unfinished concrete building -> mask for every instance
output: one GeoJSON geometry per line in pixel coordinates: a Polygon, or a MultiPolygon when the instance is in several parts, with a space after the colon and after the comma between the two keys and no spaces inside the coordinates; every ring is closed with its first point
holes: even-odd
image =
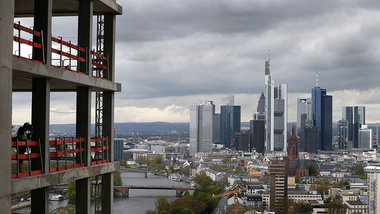
{"type": "Polygon", "coordinates": [[[31,200],[31,212],[41,214],[48,213],[48,192],[49,186],[76,181],[76,194],[75,205],[76,213],[90,213],[91,195],[91,185],[90,178],[94,176],[101,177],[102,183],[98,192],[101,203],[95,204],[99,213],[112,213],[113,197],[113,171],[117,168],[113,156],[114,98],[114,93],[121,90],[121,85],[115,82],[115,31],[116,15],[122,14],[122,8],[113,0],[0,0],[0,95],[1,99],[0,110],[0,210],[2,214],[11,213],[11,194],[30,190],[31,200]],[[50,92],[76,92],[76,136],[64,139],[49,139],[50,99],[50,92]],[[33,139],[23,141],[12,137],[12,94],[19,91],[32,93],[31,116],[31,122],[34,127],[33,139]],[[73,44],[60,38],[52,37],[52,16],[78,16],[78,44],[73,44]],[[96,93],[96,130],[95,137],[91,138],[91,93],[96,93]],[[31,29],[13,21],[18,17],[32,17],[34,23],[31,29]],[[20,47],[25,45],[30,46],[32,50],[29,56],[23,56],[20,47]],[[93,31],[97,28],[96,47],[92,47],[93,31]],[[26,147],[27,152],[21,153],[17,150],[21,147],[26,147]],[[19,164],[20,160],[24,162],[24,170],[20,170],[19,164]],[[58,64],[51,61],[55,58],[59,58],[58,64]],[[22,38],[29,33],[30,39],[22,38]],[[93,21],[97,15],[97,22],[93,21]]]}

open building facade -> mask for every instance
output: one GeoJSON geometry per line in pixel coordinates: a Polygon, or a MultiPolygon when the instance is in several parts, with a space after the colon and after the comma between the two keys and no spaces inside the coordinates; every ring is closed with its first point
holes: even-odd
{"type": "Polygon", "coordinates": [[[117,167],[114,162],[113,141],[114,113],[114,93],[121,90],[121,85],[115,82],[115,37],[116,15],[122,14],[122,8],[113,0],[0,0],[0,95],[1,99],[0,112],[0,181],[2,186],[0,190],[0,213],[11,213],[11,195],[18,192],[30,191],[31,197],[31,212],[40,214],[48,213],[48,190],[50,186],[76,181],[76,197],[75,205],[76,213],[90,213],[91,187],[90,178],[96,176],[101,178],[98,193],[99,203],[95,203],[100,213],[112,213],[113,195],[113,172],[117,167]],[[50,93],[55,92],[76,92],[76,136],[64,139],[49,139],[50,105],[50,93]],[[27,141],[19,141],[12,137],[12,94],[17,92],[31,92],[32,96],[31,113],[31,122],[34,128],[34,134],[32,139],[27,141]],[[78,45],[52,36],[52,16],[76,16],[78,21],[78,45]],[[94,109],[99,110],[95,136],[91,134],[91,119],[92,95],[96,93],[97,105],[94,109]],[[33,18],[33,27],[26,27],[21,23],[14,20],[19,17],[28,17],[33,18]],[[93,31],[97,32],[97,48],[93,47],[93,31]],[[25,56],[20,48],[27,46],[32,50],[25,56]],[[29,152],[21,153],[17,150],[21,147],[26,147],[29,152]],[[23,170],[18,166],[20,161],[24,163],[23,170]]]}

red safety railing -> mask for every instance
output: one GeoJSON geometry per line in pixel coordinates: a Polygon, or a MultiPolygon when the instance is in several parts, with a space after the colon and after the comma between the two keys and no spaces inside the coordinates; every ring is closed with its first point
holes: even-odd
{"type": "Polygon", "coordinates": [[[110,162],[110,158],[109,147],[108,137],[105,137],[101,138],[92,138],[91,141],[91,152],[92,160],[91,165],[93,165],[105,163],[110,162]]]}
{"type": "MultiPolygon", "coordinates": [[[[85,138],[63,137],[65,138],[56,138],[53,140],[49,140],[50,151],[49,154],[49,172],[51,173],[85,166],[84,152],[86,151],[85,138]]],[[[12,143],[12,147],[15,151],[11,156],[16,162],[16,173],[12,173],[12,179],[36,175],[43,174],[43,162],[41,156],[41,151],[40,142],[34,140],[18,141],[16,138],[12,143]],[[41,162],[42,169],[37,170],[32,170],[32,160],[38,158],[41,162]],[[24,172],[20,167],[19,163],[23,163],[26,159],[28,162],[28,170],[24,172]],[[38,147],[38,152],[31,152],[37,150],[32,148],[32,147],[38,147]]],[[[91,157],[91,165],[95,165],[110,162],[110,155],[108,137],[101,138],[91,138],[91,149],[90,153],[91,157]]]]}
{"type": "Polygon", "coordinates": [[[85,152],[85,138],[55,138],[55,140],[49,140],[50,147],[50,151],[49,153],[50,157],[49,168],[49,172],[55,172],[75,168],[81,167],[85,166],[84,161],[83,152],[85,152]],[[56,166],[51,166],[54,165],[56,166]]]}
{"type": "Polygon", "coordinates": [[[42,174],[43,173],[42,168],[37,170],[32,170],[32,160],[39,158],[40,160],[40,166],[42,166],[41,149],[39,141],[32,141],[28,140],[24,141],[20,141],[16,140],[12,141],[12,148],[16,151],[15,154],[12,154],[11,157],[12,160],[16,160],[16,173],[12,173],[11,178],[19,178],[29,176],[42,174]],[[24,161],[27,161],[28,165],[28,171],[24,171],[24,161]],[[36,152],[32,153],[32,147],[38,147],[38,152],[36,152]]]}
{"type": "MultiPolygon", "coordinates": [[[[105,56],[94,51],[91,51],[91,58],[87,56],[82,58],[80,53],[87,53],[86,49],[77,45],[71,43],[71,41],[65,41],[60,37],[52,37],[52,59],[51,66],[59,68],[73,72],[77,72],[81,74],[85,74],[78,71],[78,64],[81,62],[86,62],[87,60],[92,58],[92,65],[93,73],[91,74],[93,77],[108,80],[106,77],[110,76],[104,74],[108,72],[108,57],[105,56]]],[[[34,41],[34,37],[38,37],[42,38],[42,31],[37,31],[33,29],[20,25],[20,22],[14,24],[15,34],[13,37],[15,52],[14,56],[29,60],[31,60],[40,63],[44,63],[37,60],[32,59],[32,51],[29,49],[34,47],[36,48],[43,49],[43,43],[38,43],[34,41]],[[23,45],[29,46],[25,54],[27,55],[23,54],[21,50],[23,45]]]]}

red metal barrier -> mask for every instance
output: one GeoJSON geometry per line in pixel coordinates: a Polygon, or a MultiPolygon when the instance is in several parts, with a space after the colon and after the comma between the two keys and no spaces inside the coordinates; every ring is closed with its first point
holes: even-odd
{"type": "MultiPolygon", "coordinates": [[[[53,164],[50,162],[56,162],[56,167],[49,167],[49,171],[50,173],[74,168],[85,167],[84,160],[82,156],[83,152],[85,152],[85,145],[86,141],[85,138],[57,138],[54,140],[49,140],[50,149],[56,151],[49,151],[49,164],[53,164]],[[72,162],[68,165],[68,161],[72,162]],[[70,158],[71,160],[67,160],[70,158]]],[[[17,160],[17,173],[12,173],[12,179],[16,178],[20,178],[28,176],[43,174],[42,169],[31,171],[31,159],[36,158],[42,158],[40,153],[30,153],[30,147],[35,146],[40,146],[39,141],[16,141],[11,142],[12,148],[17,148],[17,154],[11,154],[12,160],[17,160]],[[29,160],[29,172],[20,172],[18,166],[18,162],[24,160],[29,160]],[[19,154],[19,147],[27,147],[27,154],[19,154]]],[[[91,138],[91,145],[92,143],[90,153],[94,154],[92,158],[91,165],[106,163],[110,162],[109,147],[108,140],[108,136],[103,138],[91,138]]]]}
{"type": "Polygon", "coordinates": [[[40,153],[41,152],[40,145],[39,141],[29,141],[31,140],[21,141],[16,140],[11,142],[11,144],[12,148],[16,149],[16,154],[12,154],[11,157],[12,160],[16,160],[17,161],[16,165],[17,169],[16,168],[16,173],[12,173],[11,177],[12,179],[35,175],[42,174],[42,169],[38,170],[33,170],[32,172],[32,163],[31,159],[34,159],[39,158],[42,164],[42,161],[40,153]],[[26,172],[21,171],[19,167],[19,162],[21,166],[21,163],[25,160],[29,161],[28,162],[28,166],[29,170],[26,172]],[[31,147],[39,147],[39,153],[31,153],[31,147]],[[27,154],[21,154],[20,151],[21,147],[26,147],[24,148],[27,154]]]}
{"type": "MultiPolygon", "coordinates": [[[[52,59],[52,61],[59,61],[58,65],[54,65],[50,62],[51,66],[78,73],[86,75],[78,71],[76,64],[80,62],[85,62],[88,60],[85,58],[80,56],[79,52],[86,53],[86,49],[77,45],[71,43],[71,41],[64,41],[62,38],[52,37],[52,46],[51,52],[60,56],[58,59],[52,59]],[[54,44],[59,47],[58,49],[54,47],[54,44]],[[68,49],[68,51],[64,51],[64,47],[68,49]],[[66,60],[69,62],[65,65],[66,60]]],[[[21,44],[27,45],[31,47],[42,49],[43,45],[40,43],[36,43],[33,38],[29,40],[21,37],[21,32],[25,32],[32,35],[32,36],[41,37],[42,33],[33,29],[22,26],[19,22],[14,24],[14,29],[17,29],[18,35],[13,36],[13,41],[17,42],[18,48],[18,54],[14,54],[14,56],[29,60],[36,61],[34,62],[42,63],[41,61],[35,60],[21,55],[21,44]]],[[[95,72],[96,75],[92,74],[93,77],[108,80],[108,79],[104,77],[103,72],[107,70],[108,57],[105,56],[94,51],[90,51],[92,60],[92,67],[94,71],[104,71],[102,72],[95,72]]]]}

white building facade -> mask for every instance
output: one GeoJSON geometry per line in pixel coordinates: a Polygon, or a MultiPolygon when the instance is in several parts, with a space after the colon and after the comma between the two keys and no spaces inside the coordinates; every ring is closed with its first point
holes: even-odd
{"type": "Polygon", "coordinates": [[[215,112],[215,107],[212,101],[206,101],[205,103],[201,103],[196,105],[192,105],[190,108],[190,155],[194,156],[198,152],[212,152],[213,132],[213,116],[215,112]]]}

